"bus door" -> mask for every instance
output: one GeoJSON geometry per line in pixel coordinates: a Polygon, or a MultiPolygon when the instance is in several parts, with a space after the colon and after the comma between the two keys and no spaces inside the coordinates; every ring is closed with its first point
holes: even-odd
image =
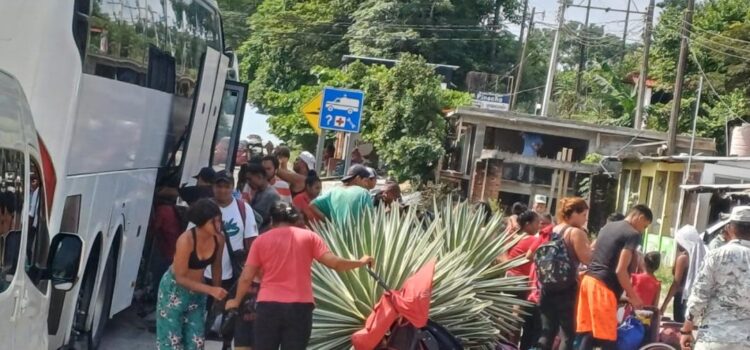
{"type": "Polygon", "coordinates": [[[228,61],[227,57],[215,49],[208,47],[204,59],[199,76],[199,81],[192,113],[192,119],[186,148],[183,154],[184,162],[180,184],[194,185],[196,180],[192,177],[197,174],[201,168],[209,164],[211,140],[214,134],[215,122],[218,117],[218,100],[214,103],[217,89],[223,89],[228,61]]]}
{"type": "Polygon", "coordinates": [[[228,169],[232,173],[236,164],[243,161],[236,161],[241,152],[238,149],[243,120],[244,112],[246,104],[248,85],[234,81],[226,81],[220,109],[219,117],[217,121],[215,134],[213,138],[213,153],[211,159],[211,164],[216,171],[228,169]]]}

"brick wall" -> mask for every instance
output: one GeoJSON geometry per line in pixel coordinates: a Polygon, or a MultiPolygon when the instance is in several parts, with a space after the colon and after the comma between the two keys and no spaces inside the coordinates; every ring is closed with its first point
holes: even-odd
{"type": "Polygon", "coordinates": [[[482,201],[482,189],[485,177],[485,168],[488,164],[486,180],[486,184],[484,187],[484,201],[496,200],[501,189],[502,175],[502,161],[498,160],[484,160],[477,163],[476,171],[474,174],[474,185],[472,189],[472,202],[482,201]]]}

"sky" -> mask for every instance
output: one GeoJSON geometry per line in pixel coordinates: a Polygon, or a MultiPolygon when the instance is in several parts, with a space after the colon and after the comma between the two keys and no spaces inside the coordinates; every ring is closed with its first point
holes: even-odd
{"type": "Polygon", "coordinates": [[[259,135],[265,145],[265,142],[271,140],[276,146],[280,143],[278,138],[270,133],[269,126],[267,122],[267,115],[260,114],[255,107],[249,104],[246,104],[245,112],[243,118],[243,125],[241,131],[241,138],[245,138],[250,134],[259,135]]]}
{"type": "MultiPolygon", "coordinates": [[[[622,36],[624,30],[625,18],[625,12],[606,12],[602,10],[591,10],[589,23],[594,24],[604,25],[606,32],[622,36]]],[[[558,0],[529,0],[529,14],[534,6],[538,15],[535,20],[540,26],[554,26],[556,21],[559,4],[558,0]]],[[[628,42],[640,42],[645,19],[645,15],[631,13],[628,23],[628,42]]],[[[591,0],[591,6],[626,10],[628,0],[591,0]]],[[[584,8],[569,7],[566,11],[565,16],[565,21],[577,21],[583,23],[585,19],[586,12],[584,8]]],[[[649,0],[631,0],[631,10],[634,11],[646,12],[649,0]]],[[[587,0],[569,0],[575,5],[587,6],[587,0]]],[[[509,29],[514,33],[518,34],[519,27],[514,25],[509,29]]],[[[658,15],[659,9],[657,6],[655,16],[655,21],[658,21],[658,15]]]]}

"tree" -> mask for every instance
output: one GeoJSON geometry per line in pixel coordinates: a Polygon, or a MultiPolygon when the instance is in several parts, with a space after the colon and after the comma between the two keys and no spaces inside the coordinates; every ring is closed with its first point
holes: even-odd
{"type": "Polygon", "coordinates": [[[426,179],[445,151],[442,146],[446,133],[446,125],[442,110],[442,94],[439,79],[421,57],[404,54],[397,65],[389,72],[382,91],[385,93],[382,112],[373,115],[374,129],[365,138],[373,143],[381,157],[389,167],[389,173],[401,182],[410,179],[418,183],[426,179]]]}
{"type": "Polygon", "coordinates": [[[381,65],[368,66],[360,62],[354,62],[344,69],[316,67],[310,73],[317,78],[317,83],[303,86],[291,92],[267,92],[267,108],[276,112],[269,118],[272,133],[294,145],[306,149],[313,149],[317,138],[300,111],[301,106],[326,86],[357,89],[364,91],[366,96],[363,110],[361,136],[366,140],[373,143],[380,157],[399,180],[411,179],[417,182],[428,179],[435,165],[444,152],[443,143],[446,131],[443,110],[470,103],[469,94],[441,89],[441,80],[423,58],[412,55],[404,55],[394,67],[389,69],[381,65]]]}
{"type": "MultiPolygon", "coordinates": [[[[745,101],[750,97],[750,87],[746,84],[750,77],[750,63],[746,57],[750,49],[750,11],[750,3],[742,0],[716,0],[697,4],[694,14],[694,22],[691,31],[691,53],[688,59],[678,131],[683,133],[690,132],[692,125],[692,116],[694,112],[697,86],[700,75],[706,73],[706,81],[697,123],[697,135],[716,138],[718,151],[723,153],[727,128],[727,123],[750,116],[750,109],[745,101]]],[[[677,1],[668,1],[664,5],[660,20],[655,29],[653,49],[650,56],[652,68],[650,78],[658,83],[657,89],[667,94],[673,92],[674,74],[679,49],[680,33],[684,3],[677,1]]],[[[650,128],[666,131],[673,101],[654,104],[649,111],[647,121],[650,128]]]]}
{"type": "Polygon", "coordinates": [[[237,50],[250,34],[250,28],[247,23],[248,19],[256,10],[262,0],[218,0],[218,4],[221,11],[224,34],[225,45],[237,50]]]}
{"type": "Polygon", "coordinates": [[[274,94],[292,92],[308,84],[316,84],[316,77],[311,73],[314,66],[337,67],[342,55],[349,51],[343,36],[346,30],[339,23],[346,23],[348,14],[353,11],[352,1],[330,0],[297,1],[291,0],[264,0],[249,20],[251,36],[240,47],[239,53],[244,57],[240,64],[241,78],[250,82],[248,98],[264,113],[275,114],[285,112],[272,109],[274,94]]]}

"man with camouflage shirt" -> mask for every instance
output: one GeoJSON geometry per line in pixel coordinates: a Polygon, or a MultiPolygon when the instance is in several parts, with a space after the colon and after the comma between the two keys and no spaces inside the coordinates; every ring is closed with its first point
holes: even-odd
{"type": "Polygon", "coordinates": [[[687,307],[688,317],[681,331],[681,346],[683,350],[691,349],[693,341],[693,332],[697,327],[698,335],[694,350],[750,350],[750,299],[747,294],[750,289],[750,206],[739,206],[733,208],[728,226],[729,236],[734,238],[723,246],[710,252],[704,261],[696,282],[688,300],[687,307]]]}

